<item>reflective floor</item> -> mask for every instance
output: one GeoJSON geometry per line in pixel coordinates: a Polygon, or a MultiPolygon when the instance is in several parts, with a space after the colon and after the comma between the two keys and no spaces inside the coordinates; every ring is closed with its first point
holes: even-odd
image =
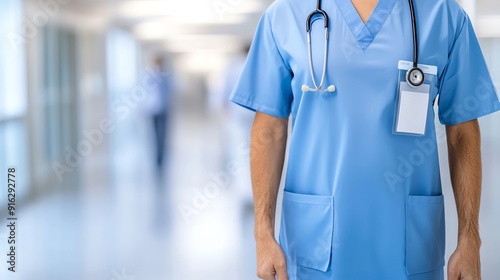
{"type": "Polygon", "coordinates": [[[211,174],[224,175],[226,157],[216,121],[200,124],[200,116],[187,114],[179,116],[171,133],[173,138],[170,151],[170,164],[165,167],[165,179],[162,183],[156,177],[156,171],[151,156],[152,152],[146,148],[138,150],[137,145],[147,146],[150,132],[148,120],[139,118],[129,122],[136,129],[124,129],[111,136],[121,139],[116,152],[111,152],[112,158],[92,156],[81,173],[92,172],[83,177],[81,191],[68,191],[47,196],[23,207],[18,214],[18,252],[17,273],[6,272],[6,263],[2,261],[0,265],[0,279],[62,279],[111,279],[115,280],[144,279],[254,279],[255,258],[253,236],[253,215],[249,197],[242,198],[236,180],[219,188],[206,188],[213,180],[211,174]],[[109,169],[108,175],[100,168],[109,169]]]}

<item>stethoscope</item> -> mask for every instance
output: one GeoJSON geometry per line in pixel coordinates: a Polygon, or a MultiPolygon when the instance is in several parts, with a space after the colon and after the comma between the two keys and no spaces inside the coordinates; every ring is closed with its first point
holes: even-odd
{"type": "MultiPolygon", "coordinates": [[[[333,85],[329,85],[326,89],[323,89],[323,85],[326,72],[328,52],[329,28],[329,21],[327,13],[321,9],[321,0],[317,0],[317,8],[307,17],[306,26],[309,66],[314,87],[310,87],[306,85],[302,85],[302,91],[325,92],[335,92],[337,88],[333,85]],[[322,75],[319,85],[317,83],[315,77],[312,59],[311,40],[311,21],[312,17],[319,14],[323,17],[324,25],[324,55],[322,75]]],[[[412,87],[418,87],[424,83],[424,73],[418,66],[418,45],[417,28],[413,0],[408,0],[411,14],[413,38],[413,66],[407,71],[406,78],[406,82],[412,87]]]]}

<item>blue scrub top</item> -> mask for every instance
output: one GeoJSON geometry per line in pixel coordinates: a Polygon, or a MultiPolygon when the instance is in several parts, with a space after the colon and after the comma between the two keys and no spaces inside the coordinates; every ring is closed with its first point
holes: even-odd
{"type": "MultiPolygon", "coordinates": [[[[398,82],[398,60],[413,60],[412,30],[409,6],[407,0],[380,0],[367,23],[363,23],[350,0],[323,0],[322,7],[330,16],[330,34],[328,64],[325,85],[336,84],[337,92],[301,92],[302,84],[312,85],[309,69],[305,24],[307,15],[316,8],[316,0],[276,0],[262,17],[240,80],[231,97],[232,101],[247,108],[281,118],[292,117],[292,130],[286,179],[279,241],[288,259],[287,267],[290,279],[339,280],[399,279],[422,280],[443,279],[445,240],[444,208],[439,169],[433,105],[437,102],[439,120],[446,125],[457,124],[489,114],[500,109],[500,104],[469,18],[455,0],[420,0],[415,2],[419,42],[419,63],[437,66],[438,71],[431,84],[429,106],[425,136],[419,137],[393,134],[398,82]]],[[[313,56],[316,79],[320,79],[323,61],[323,22],[315,21],[312,28],[313,56]]]]}

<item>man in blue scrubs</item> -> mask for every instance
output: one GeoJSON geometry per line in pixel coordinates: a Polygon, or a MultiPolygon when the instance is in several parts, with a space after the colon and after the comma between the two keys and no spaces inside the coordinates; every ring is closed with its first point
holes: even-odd
{"type": "MultiPolygon", "coordinates": [[[[306,18],[316,7],[316,0],[276,0],[262,17],[240,80],[231,98],[233,102],[257,112],[252,129],[251,146],[251,167],[256,219],[255,234],[257,243],[258,275],[260,279],[365,280],[444,280],[444,208],[439,167],[433,107],[437,103],[439,120],[446,128],[451,179],[456,202],[459,224],[458,245],[448,264],[448,279],[480,280],[478,217],[481,185],[480,134],[477,119],[500,109],[500,103],[468,16],[455,0],[417,0],[415,4],[419,43],[419,63],[437,67],[436,74],[425,74],[429,81],[429,96],[423,136],[416,136],[393,133],[400,78],[398,64],[399,60],[412,61],[413,44],[409,3],[404,0],[323,0],[322,9],[328,13],[330,21],[327,68],[324,85],[336,85],[336,92],[302,91],[302,84],[311,84],[305,27],[306,18]],[[289,149],[279,240],[275,241],[274,232],[276,201],[283,168],[287,140],[289,149]],[[290,116],[292,127],[290,140],[287,133],[290,116]]],[[[322,73],[324,25],[319,21],[312,25],[312,56],[315,73],[322,73]]]]}

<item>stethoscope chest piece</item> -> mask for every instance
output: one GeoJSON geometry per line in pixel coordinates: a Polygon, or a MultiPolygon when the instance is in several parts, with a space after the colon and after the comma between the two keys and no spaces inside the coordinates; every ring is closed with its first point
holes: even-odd
{"type": "Polygon", "coordinates": [[[423,84],[424,80],[424,74],[422,70],[420,68],[416,67],[411,67],[407,72],[406,76],[406,80],[409,85],[413,87],[418,87],[423,84]]]}

